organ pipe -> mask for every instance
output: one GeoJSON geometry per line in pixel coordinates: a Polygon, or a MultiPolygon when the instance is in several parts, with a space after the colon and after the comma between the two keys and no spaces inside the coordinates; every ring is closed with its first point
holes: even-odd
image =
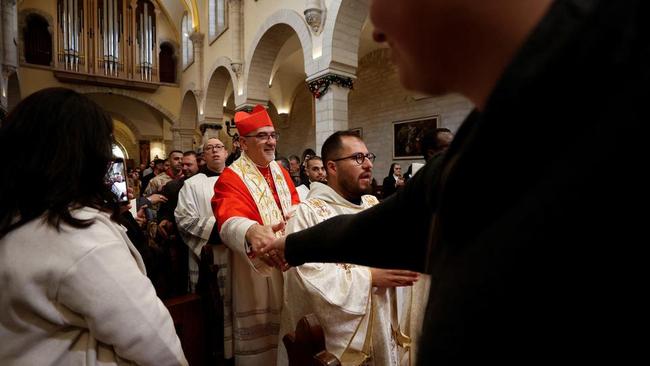
{"type": "Polygon", "coordinates": [[[96,73],[111,77],[120,77],[135,78],[139,72],[139,80],[153,81],[157,63],[156,42],[156,15],[155,6],[150,0],[137,0],[134,5],[132,0],[57,0],[58,23],[57,32],[58,67],[67,70],[79,72],[83,69],[89,73],[96,73]],[[90,18],[84,13],[90,9],[90,18]]]}

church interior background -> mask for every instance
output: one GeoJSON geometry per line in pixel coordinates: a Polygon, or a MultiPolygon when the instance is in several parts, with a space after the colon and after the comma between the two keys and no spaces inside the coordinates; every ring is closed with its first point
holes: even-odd
{"type": "Polygon", "coordinates": [[[280,136],[277,148],[280,156],[300,155],[305,148],[314,148],[319,153],[323,141],[334,131],[352,129],[360,131],[369,149],[377,155],[373,174],[380,182],[393,161],[406,165],[419,159],[415,156],[395,156],[397,127],[407,121],[428,120],[455,131],[472,107],[470,102],[458,95],[431,97],[406,91],[400,86],[396,69],[391,63],[388,49],[372,40],[373,27],[368,18],[368,0],[0,0],[0,121],[22,98],[43,88],[59,86],[70,88],[88,96],[102,106],[114,119],[117,154],[122,154],[132,165],[165,155],[173,149],[186,150],[196,149],[207,136],[218,136],[230,149],[234,131],[231,121],[236,111],[249,110],[256,104],[266,105],[280,136]]]}

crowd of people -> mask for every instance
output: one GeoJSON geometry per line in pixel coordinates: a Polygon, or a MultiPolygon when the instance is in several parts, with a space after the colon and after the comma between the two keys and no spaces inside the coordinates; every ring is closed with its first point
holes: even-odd
{"type": "Polygon", "coordinates": [[[394,163],[384,181],[384,201],[372,196],[374,155],[358,135],[340,130],[326,138],[319,157],[313,150],[287,159],[276,158],[277,131],[263,105],[235,115],[237,149],[229,152],[219,138],[206,138],[199,151],[170,151],[168,159],[132,169],[127,180],[137,202],[134,216],[105,181],[112,168],[112,119],[91,100],[66,88],[45,89],[29,95],[10,112],[0,128],[0,151],[9,158],[0,188],[0,365],[99,364],[187,365],[171,316],[160,299],[196,290],[201,250],[210,244],[219,271],[224,357],[239,366],[289,364],[281,338],[305,314],[315,314],[324,329],[327,349],[345,365],[449,365],[476,363],[622,362],[641,359],[640,327],[642,296],[643,203],[646,124],[642,112],[648,66],[648,3],[638,0],[590,0],[406,1],[372,0],[370,12],[376,41],[390,44],[403,86],[425,94],[461,93],[477,106],[458,131],[432,130],[418,142],[427,163],[405,173],[394,163]],[[31,151],[16,155],[27,141],[31,151]]]}

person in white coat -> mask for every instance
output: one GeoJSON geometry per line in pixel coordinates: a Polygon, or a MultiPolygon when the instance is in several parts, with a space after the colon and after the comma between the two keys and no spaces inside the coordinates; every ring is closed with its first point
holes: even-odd
{"type": "Polygon", "coordinates": [[[13,174],[0,180],[0,312],[0,365],[120,365],[134,363],[140,365],[188,365],[168,311],[160,300],[146,275],[142,259],[126,235],[126,229],[118,223],[120,208],[105,179],[112,157],[112,119],[88,98],[68,89],[54,88],[42,90],[29,96],[15,108],[0,128],[0,152],[5,156],[13,156],[5,162],[5,169],[13,174]],[[26,141],[31,147],[30,154],[14,154],[22,149],[26,141]]]}

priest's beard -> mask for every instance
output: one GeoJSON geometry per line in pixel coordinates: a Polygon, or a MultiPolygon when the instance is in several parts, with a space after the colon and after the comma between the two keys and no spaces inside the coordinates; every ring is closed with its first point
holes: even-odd
{"type": "Polygon", "coordinates": [[[361,185],[359,181],[352,182],[344,180],[339,184],[347,194],[349,200],[354,201],[360,201],[361,196],[372,193],[372,185],[364,186],[366,185],[361,185]]]}

